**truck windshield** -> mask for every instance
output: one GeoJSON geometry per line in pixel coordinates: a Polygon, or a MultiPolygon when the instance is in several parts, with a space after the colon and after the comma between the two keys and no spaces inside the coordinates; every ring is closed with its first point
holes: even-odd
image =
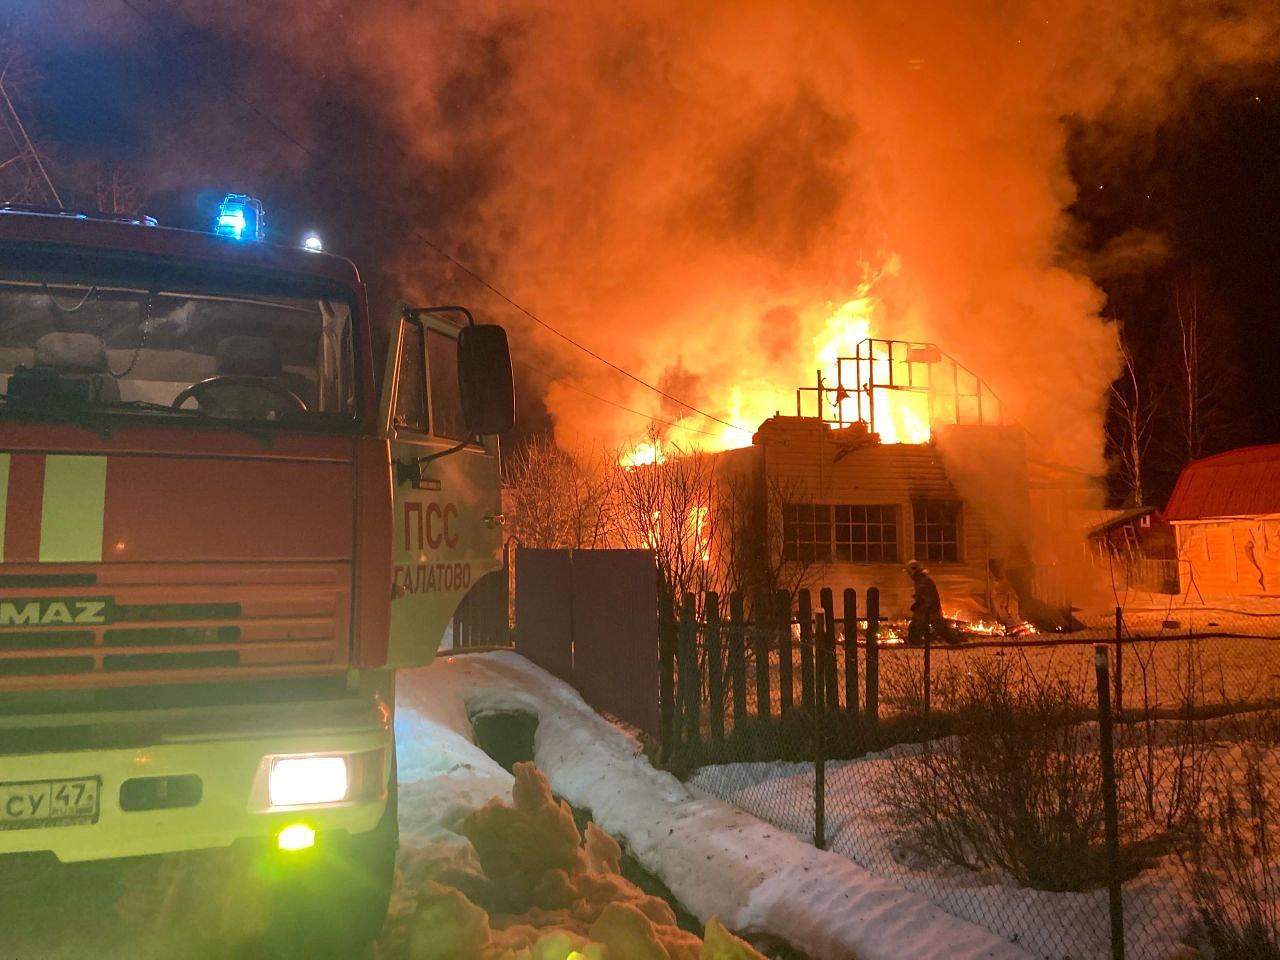
{"type": "Polygon", "coordinates": [[[318,423],[352,419],[356,407],[351,306],[343,299],[329,297],[229,295],[132,288],[122,285],[55,283],[0,279],[0,414],[65,415],[68,411],[115,412],[190,419],[195,417],[260,422],[318,423]]]}

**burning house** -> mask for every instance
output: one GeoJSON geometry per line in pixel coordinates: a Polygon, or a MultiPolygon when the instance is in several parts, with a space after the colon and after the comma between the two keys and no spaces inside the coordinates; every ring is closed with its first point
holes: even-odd
{"type": "Polygon", "coordinates": [[[1032,582],[1031,490],[1021,428],[1005,422],[999,400],[980,378],[932,345],[869,338],[833,364],[834,383],[819,374],[815,386],[798,389],[795,416],[777,414],[760,424],[749,448],[720,453],[722,476],[751,484],[767,503],[768,537],[778,557],[783,583],[814,588],[880,588],[882,613],[901,617],[910,606],[912,589],[902,565],[913,557],[925,563],[937,581],[947,610],[968,619],[994,614],[1012,585],[1020,596],[1030,599],[1032,582]]]}

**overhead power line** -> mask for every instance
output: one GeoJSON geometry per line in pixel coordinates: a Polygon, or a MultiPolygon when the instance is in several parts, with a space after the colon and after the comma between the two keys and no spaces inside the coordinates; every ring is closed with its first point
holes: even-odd
{"type": "Polygon", "coordinates": [[[717,434],[698,428],[685,425],[677,422],[655,417],[612,400],[595,394],[567,381],[560,381],[561,385],[598,401],[636,415],[653,423],[710,437],[717,438],[717,434]]]}
{"type": "Polygon", "coordinates": [[[639,377],[576,340],[542,319],[503,292],[414,227],[414,235],[439,255],[456,266],[492,293],[502,299],[519,312],[596,360],[662,397],[703,417],[734,429],[741,429],[738,425],[702,410],[639,377]]]}
{"type": "MultiPolygon", "coordinates": [[[[738,425],[703,410],[633,373],[565,333],[524,306],[431,238],[418,227],[409,225],[412,236],[524,316],[602,364],[669,401],[704,418],[734,429],[743,429],[738,425]]],[[[308,158],[325,168],[329,164],[242,91],[228,76],[218,75],[224,86],[233,97],[308,158]]],[[[123,5],[144,22],[158,39],[165,40],[164,32],[153,23],[149,14],[137,6],[135,0],[119,0],[123,5]]],[[[398,216],[398,209],[378,195],[366,192],[380,206],[398,216]]],[[[408,160],[412,158],[394,135],[389,139],[399,153],[408,160]]]]}

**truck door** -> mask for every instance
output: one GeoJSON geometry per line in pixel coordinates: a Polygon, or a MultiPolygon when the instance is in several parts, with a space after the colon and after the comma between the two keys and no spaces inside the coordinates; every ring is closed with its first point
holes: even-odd
{"type": "Polygon", "coordinates": [[[471,584],[500,565],[501,533],[500,481],[497,438],[468,438],[459,389],[457,326],[439,317],[406,309],[391,332],[382,402],[382,425],[391,447],[393,475],[393,578],[388,665],[396,668],[430,663],[454,611],[471,584]]]}

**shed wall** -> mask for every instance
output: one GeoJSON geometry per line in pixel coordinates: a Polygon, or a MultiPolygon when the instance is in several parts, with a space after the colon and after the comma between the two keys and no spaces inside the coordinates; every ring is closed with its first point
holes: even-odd
{"type": "Polygon", "coordinates": [[[1280,595],[1280,515],[1211,519],[1174,523],[1182,589],[1205,596],[1247,596],[1280,595]]]}

